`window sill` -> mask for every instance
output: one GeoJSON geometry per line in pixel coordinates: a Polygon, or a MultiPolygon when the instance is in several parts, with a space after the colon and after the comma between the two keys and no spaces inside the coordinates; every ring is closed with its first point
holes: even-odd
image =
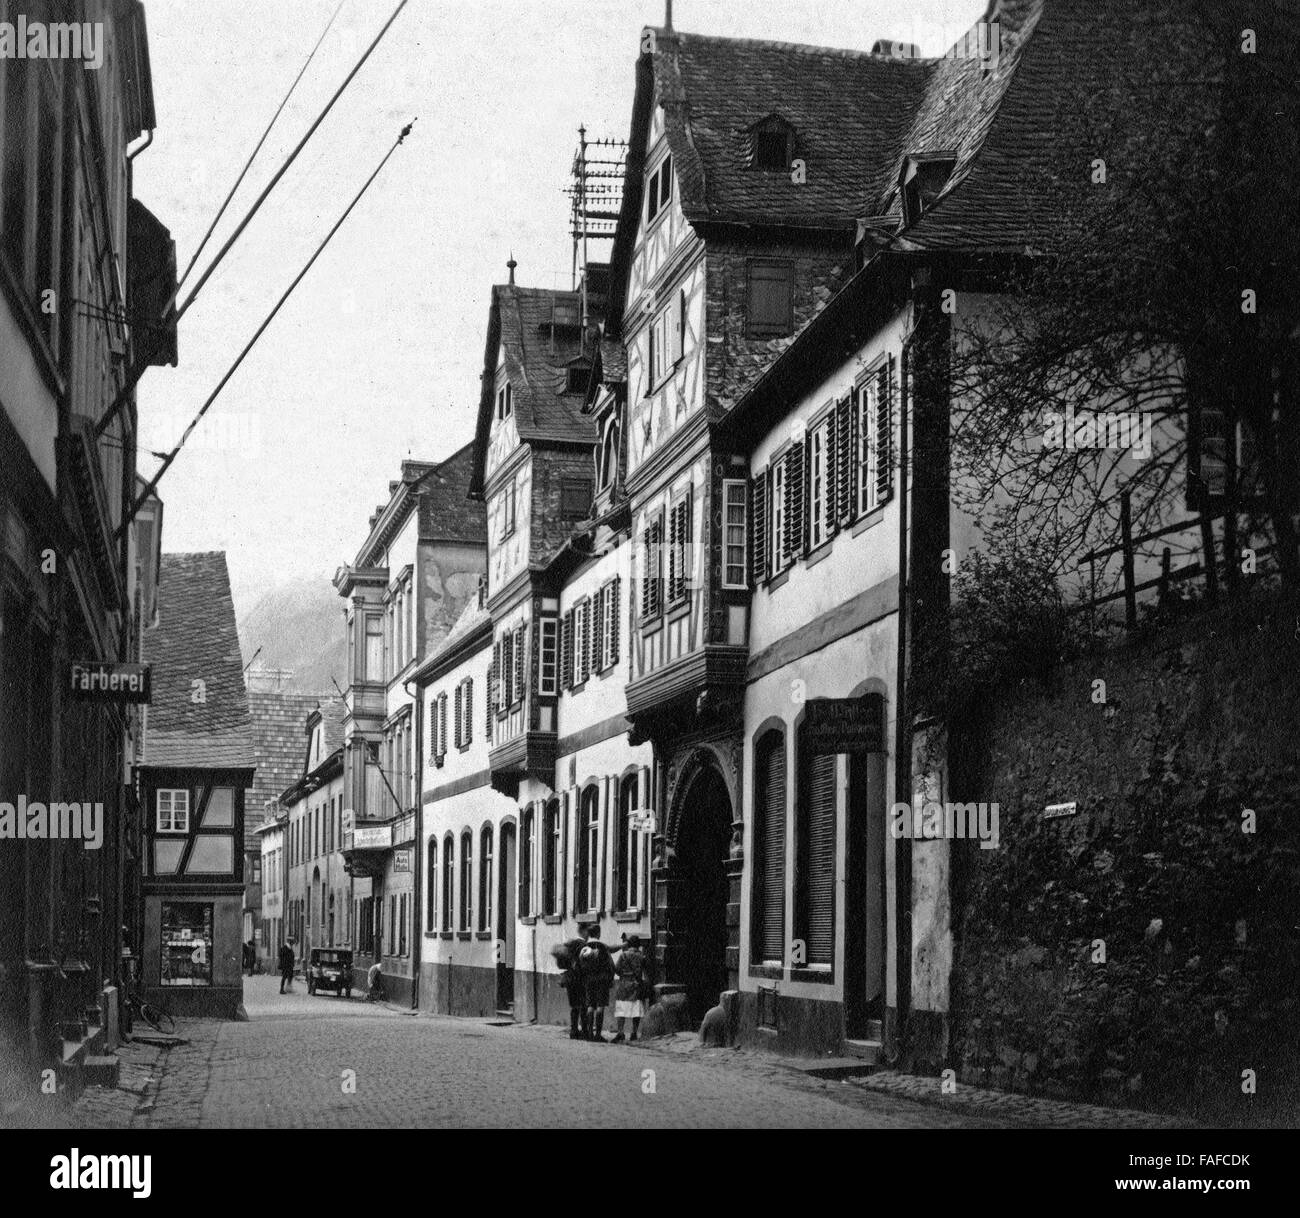
{"type": "Polygon", "coordinates": [[[476,936],[478,941],[490,941],[493,937],[493,932],[489,930],[479,930],[476,936]]]}
{"type": "Polygon", "coordinates": [[[805,567],[809,568],[816,565],[829,556],[834,542],[834,537],[831,537],[809,552],[805,560],[805,567]]]}
{"type": "Polygon", "coordinates": [[[440,932],[439,933],[439,937],[444,940],[450,940],[454,938],[455,932],[445,930],[440,932]]]}
{"type": "Polygon", "coordinates": [[[563,921],[563,915],[557,914],[545,915],[542,919],[545,925],[560,925],[563,921]]]}
{"type": "Polygon", "coordinates": [[[665,620],[670,624],[676,622],[689,613],[691,606],[690,598],[688,593],[686,599],[672,606],[669,610],[665,620]]]}
{"type": "Polygon", "coordinates": [[[884,505],[874,509],[852,526],[851,536],[857,536],[883,522],[884,505]]]}
{"type": "Polygon", "coordinates": [[[473,938],[474,932],[466,930],[461,930],[456,932],[456,938],[460,941],[471,941],[473,938]]]}
{"type": "Polygon", "coordinates": [[[784,968],[777,964],[763,963],[765,964],[750,964],[748,971],[748,977],[757,979],[780,980],[784,977],[784,968]]]}
{"type": "Polygon", "coordinates": [[[537,916],[533,915],[521,915],[518,920],[522,925],[535,926],[538,920],[537,916]]]}
{"type": "Polygon", "coordinates": [[[779,573],[769,578],[766,585],[769,592],[773,592],[785,584],[789,580],[791,568],[787,567],[779,573]]]}
{"type": "Polygon", "coordinates": [[[439,938],[439,932],[435,931],[427,931],[423,933],[425,939],[435,940],[439,938]]]}
{"type": "Polygon", "coordinates": [[[641,921],[643,917],[642,912],[638,909],[632,909],[614,913],[614,920],[619,923],[633,923],[641,921]]]}
{"type": "Polygon", "coordinates": [[[833,969],[829,966],[822,967],[808,967],[790,968],[790,981],[795,981],[825,984],[833,984],[835,979],[833,969]]]}
{"type": "Polygon", "coordinates": [[[641,632],[644,637],[654,634],[662,628],[664,621],[661,616],[656,615],[653,619],[648,619],[641,622],[640,627],[641,632]]]}

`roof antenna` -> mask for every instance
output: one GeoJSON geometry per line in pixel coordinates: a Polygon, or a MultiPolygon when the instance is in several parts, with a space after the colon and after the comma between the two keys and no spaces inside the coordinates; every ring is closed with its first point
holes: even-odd
{"type": "Polygon", "coordinates": [[[665,16],[665,28],[668,32],[673,30],[673,0],[665,0],[666,7],[665,16]]]}
{"type": "Polygon", "coordinates": [[[509,272],[509,285],[515,286],[515,271],[518,265],[516,261],[513,257],[512,251],[507,264],[509,272]]]}

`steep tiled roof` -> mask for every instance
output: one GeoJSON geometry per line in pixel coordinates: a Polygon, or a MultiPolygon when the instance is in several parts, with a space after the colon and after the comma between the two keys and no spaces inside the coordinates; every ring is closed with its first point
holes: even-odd
{"type": "Polygon", "coordinates": [[[487,545],[486,507],[483,503],[469,500],[467,496],[472,472],[474,447],[472,441],[445,461],[429,470],[419,482],[419,535],[422,540],[451,541],[487,545]]]}
{"type": "MultiPolygon", "coordinates": [[[[594,420],[583,413],[584,395],[565,393],[568,365],[583,354],[580,327],[570,325],[551,326],[555,317],[575,318],[580,308],[579,293],[505,285],[493,286],[474,450],[474,471],[470,492],[477,497],[482,493],[489,435],[494,414],[498,344],[504,355],[506,371],[511,387],[515,427],[522,442],[573,444],[595,444],[598,437],[594,420]]],[[[587,355],[592,355],[592,342],[587,343],[587,355]]]]}
{"type": "Polygon", "coordinates": [[[933,69],[933,61],[900,59],[885,54],[658,31],[652,56],[657,97],[664,108],[669,146],[673,154],[683,212],[691,221],[724,220],[773,225],[852,228],[866,201],[882,194],[902,136],[933,69]],[[806,183],[796,184],[789,173],[752,168],[753,126],[774,115],[794,127],[794,156],[806,162],[806,183]]]}
{"type": "Polygon", "coordinates": [[[945,190],[922,218],[899,238],[900,248],[1004,252],[1041,251],[1049,247],[1070,213],[1069,201],[1088,188],[1092,157],[1105,156],[1107,132],[1089,131],[1086,112],[1091,101],[1130,80],[1157,87],[1164,71],[1186,76],[1187,52],[1210,35],[1195,25],[1197,6],[1150,5],[1120,0],[1001,0],[996,12],[1001,44],[998,66],[975,92],[954,104],[946,98],[936,98],[936,109],[947,108],[936,121],[956,130],[956,136],[942,136],[963,152],[945,190]]]}
{"type": "Polygon", "coordinates": [[[254,743],[225,553],[163,554],[158,590],[158,625],[144,632],[143,657],[153,668],[153,700],[146,713],[144,760],[145,765],[208,768],[252,768],[255,764],[254,743]]]}
{"type": "Polygon", "coordinates": [[[301,774],[307,751],[305,727],[307,717],[322,701],[322,695],[250,691],[248,697],[258,770],[246,801],[249,810],[259,815],[265,803],[275,798],[301,774]]]}

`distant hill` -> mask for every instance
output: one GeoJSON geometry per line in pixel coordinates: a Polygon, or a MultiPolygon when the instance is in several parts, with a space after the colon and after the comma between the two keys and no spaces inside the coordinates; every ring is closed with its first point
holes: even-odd
{"type": "Polygon", "coordinates": [[[279,587],[264,595],[238,623],[240,643],[246,666],[258,648],[262,649],[250,671],[250,676],[264,669],[290,670],[293,676],[275,685],[259,681],[262,688],[276,688],[289,693],[326,693],[332,691],[331,676],[346,689],[347,646],[343,616],[345,605],[327,577],[305,577],[279,587]]]}

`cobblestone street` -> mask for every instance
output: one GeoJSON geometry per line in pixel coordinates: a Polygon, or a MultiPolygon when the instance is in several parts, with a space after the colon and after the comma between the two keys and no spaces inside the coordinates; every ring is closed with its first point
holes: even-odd
{"type": "Polygon", "coordinates": [[[130,1124],[134,1128],[455,1127],[778,1127],[851,1128],[964,1126],[989,1127],[1020,1123],[1000,1117],[954,1113],[842,1082],[801,1077],[776,1061],[722,1051],[686,1050],[682,1043],[641,1047],[571,1042],[563,1029],[548,1027],[494,1027],[478,1020],[417,1016],[355,1000],[307,996],[300,981],[293,994],[280,996],[275,978],[255,977],[244,981],[249,1022],[179,1021],[178,1034],[188,1042],[153,1055],[155,1083],[138,1109],[133,1092],[89,1093],[80,1106],[80,1123],[87,1126],[130,1124]]]}

